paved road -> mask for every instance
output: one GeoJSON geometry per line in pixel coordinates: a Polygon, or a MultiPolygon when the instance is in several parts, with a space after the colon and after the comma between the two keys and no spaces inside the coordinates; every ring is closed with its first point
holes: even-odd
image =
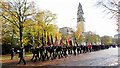
{"type": "MultiPolygon", "coordinates": [[[[114,66],[118,65],[118,48],[110,48],[108,49],[102,50],[89,53],[86,53],[75,56],[73,55],[66,58],[56,59],[42,62],[36,61],[38,62],[34,62],[28,61],[26,66],[114,66]]],[[[19,66],[24,66],[22,62],[19,66]]]]}
{"type": "Polygon", "coordinates": [[[82,54],[73,58],[69,58],[70,61],[68,62],[63,63],[59,64],[56,65],[63,66],[114,66],[118,65],[118,48],[111,48],[109,49],[103,50],[95,52],[90,53],[82,54]]]}

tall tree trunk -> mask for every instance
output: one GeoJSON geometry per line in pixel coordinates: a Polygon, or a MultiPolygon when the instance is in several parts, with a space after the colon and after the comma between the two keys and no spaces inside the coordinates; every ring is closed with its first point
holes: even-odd
{"type": "Polygon", "coordinates": [[[22,36],[23,28],[21,27],[19,28],[20,34],[20,45],[21,47],[23,43],[22,39],[22,36]]]}
{"type": "Polygon", "coordinates": [[[14,39],[14,28],[13,31],[11,42],[11,47],[13,47],[14,39]]]}

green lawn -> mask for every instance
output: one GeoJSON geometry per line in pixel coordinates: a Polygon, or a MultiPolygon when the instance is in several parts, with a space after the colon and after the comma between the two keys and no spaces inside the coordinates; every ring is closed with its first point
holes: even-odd
{"type": "MultiPolygon", "coordinates": [[[[11,59],[11,55],[9,54],[7,55],[2,56],[1,55],[0,60],[7,60],[11,59]]],[[[25,54],[25,58],[26,57],[32,56],[32,54],[25,54]]],[[[15,54],[14,58],[18,58],[18,54],[15,54]]]]}

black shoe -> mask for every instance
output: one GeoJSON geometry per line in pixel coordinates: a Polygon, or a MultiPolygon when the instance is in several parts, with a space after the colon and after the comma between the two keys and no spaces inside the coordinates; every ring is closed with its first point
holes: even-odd
{"type": "Polygon", "coordinates": [[[36,60],[33,61],[36,62],[36,60]]]}
{"type": "Polygon", "coordinates": [[[20,63],[17,63],[18,66],[20,63]]]}
{"type": "Polygon", "coordinates": [[[39,61],[41,60],[40,58],[39,61]]]}

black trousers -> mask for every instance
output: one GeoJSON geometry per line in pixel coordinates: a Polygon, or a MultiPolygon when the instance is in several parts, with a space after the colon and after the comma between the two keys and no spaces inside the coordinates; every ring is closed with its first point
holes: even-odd
{"type": "Polygon", "coordinates": [[[32,62],[35,56],[35,54],[33,54],[33,56],[31,60],[32,62]]]}
{"type": "Polygon", "coordinates": [[[22,63],[20,62],[23,61],[25,65],[26,63],[26,62],[23,57],[20,57],[19,63],[18,64],[22,63]]]}
{"type": "Polygon", "coordinates": [[[48,59],[49,59],[47,51],[45,54],[45,58],[48,59]]]}
{"type": "Polygon", "coordinates": [[[70,54],[70,49],[68,49],[68,54],[70,54]]]}
{"type": "Polygon", "coordinates": [[[43,52],[40,52],[39,62],[40,60],[43,61],[44,55],[43,57],[43,52]]]}
{"type": "Polygon", "coordinates": [[[76,50],[72,50],[74,51],[74,55],[76,56],[76,50]]]}
{"type": "Polygon", "coordinates": [[[81,54],[79,53],[80,49],[77,49],[77,54],[81,54]]]}
{"type": "Polygon", "coordinates": [[[11,55],[11,60],[13,60],[14,55],[11,55]]]}
{"type": "Polygon", "coordinates": [[[70,54],[72,54],[72,49],[70,49],[70,54]]]}

